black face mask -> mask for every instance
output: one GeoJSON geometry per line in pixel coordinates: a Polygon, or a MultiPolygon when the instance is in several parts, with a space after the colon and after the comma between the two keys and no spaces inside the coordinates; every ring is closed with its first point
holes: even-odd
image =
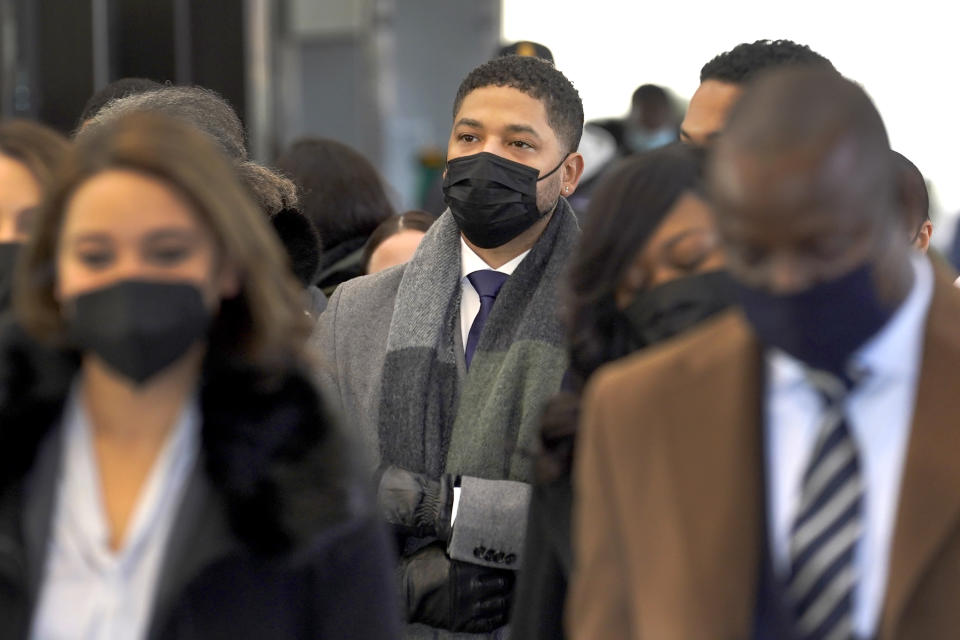
{"type": "Polygon", "coordinates": [[[670,338],[689,329],[715,314],[726,309],[735,302],[735,289],[726,271],[714,271],[680,278],[639,293],[623,312],[629,320],[639,347],[649,346],[670,338]]]}
{"type": "Polygon", "coordinates": [[[22,247],[22,243],[0,243],[0,312],[6,311],[11,307],[12,299],[12,290],[14,271],[18,256],[22,247]]]}
{"type": "Polygon", "coordinates": [[[537,207],[537,183],[555,173],[563,164],[566,158],[551,171],[540,178],[538,169],[487,152],[449,160],[443,182],[444,198],[460,230],[472,244],[482,248],[492,248],[502,246],[529,228],[544,215],[537,207]]]}
{"type": "Polygon", "coordinates": [[[205,337],[211,317],[204,304],[202,294],[196,286],[186,283],[139,280],[125,280],[112,285],[80,295],[69,304],[68,332],[75,346],[82,350],[94,352],[113,370],[140,385],[176,361],[193,345],[205,337]]]}
{"type": "Polygon", "coordinates": [[[841,376],[846,376],[850,357],[886,324],[894,311],[878,299],[871,266],[866,264],[837,279],[813,286],[796,294],[781,295],[735,282],[741,304],[748,320],[759,338],[765,345],[778,348],[812,368],[826,371],[841,376]]]}

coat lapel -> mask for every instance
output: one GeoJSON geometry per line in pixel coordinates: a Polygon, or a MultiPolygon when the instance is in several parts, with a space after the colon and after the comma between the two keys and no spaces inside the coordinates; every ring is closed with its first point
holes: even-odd
{"type": "Polygon", "coordinates": [[[933,296],[928,315],[912,430],[905,466],[890,561],[888,583],[880,629],[880,638],[894,638],[903,612],[926,569],[934,559],[937,549],[960,520],[960,467],[957,463],[957,453],[960,449],[960,394],[957,390],[958,364],[960,360],[960,293],[953,287],[951,277],[945,269],[937,268],[933,296]]]}
{"type": "Polygon", "coordinates": [[[163,566],[156,589],[149,638],[159,637],[170,614],[176,607],[176,599],[186,586],[204,567],[240,548],[240,544],[230,529],[223,498],[210,486],[201,462],[196,465],[192,473],[176,518],[177,526],[173,528],[165,552],[163,566]]]}

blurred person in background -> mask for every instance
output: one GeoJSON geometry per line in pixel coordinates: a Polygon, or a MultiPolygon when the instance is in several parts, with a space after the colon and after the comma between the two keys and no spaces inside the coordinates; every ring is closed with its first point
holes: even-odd
{"type": "Polygon", "coordinates": [[[318,232],[323,249],[316,284],[328,296],[343,282],[364,274],[364,248],[371,234],[381,222],[396,214],[387,197],[381,177],[369,161],[361,154],[347,145],[333,140],[318,138],[304,138],[293,143],[278,159],[277,167],[292,179],[299,189],[302,213],[311,221],[318,232]]]}
{"type": "Polygon", "coordinates": [[[720,54],[705,64],[700,73],[700,85],[691,99],[681,125],[680,138],[683,142],[700,147],[709,147],[724,128],[730,110],[739,98],[748,82],[762,71],[770,69],[812,65],[833,69],[831,62],[808,46],[785,40],[759,40],[752,43],[743,43],[726,52],[720,54]]]}
{"type": "Polygon", "coordinates": [[[592,121],[585,126],[581,143],[581,152],[584,156],[585,170],[576,194],[569,200],[577,213],[582,227],[590,210],[590,201],[594,190],[603,180],[607,172],[612,170],[620,159],[667,145],[677,139],[679,116],[673,97],[664,88],[651,84],[643,84],[632,94],[630,111],[625,118],[614,118],[592,121]]]}
{"type": "Polygon", "coordinates": [[[960,623],[960,584],[955,569],[960,560],[960,473],[955,458],[960,445],[958,383],[960,299],[949,272],[909,246],[897,185],[897,171],[881,117],[862,89],[828,69],[780,69],[751,83],[733,111],[711,159],[708,182],[719,231],[740,308],[658,350],[634,356],[597,373],[585,395],[575,478],[575,566],[569,620],[573,639],[616,638],[924,639],[953,638],[960,623]]]}
{"type": "Polygon", "coordinates": [[[412,210],[390,218],[380,224],[371,235],[364,250],[364,261],[366,274],[377,273],[391,267],[406,263],[411,259],[424,236],[436,218],[424,211],[412,210]]]}
{"type": "Polygon", "coordinates": [[[602,181],[606,173],[616,162],[619,158],[616,139],[605,128],[588,122],[584,127],[579,149],[584,158],[584,171],[576,191],[568,199],[577,216],[581,226],[584,226],[590,207],[590,203],[594,190],[602,181]]]}
{"type": "Polygon", "coordinates": [[[78,132],[105,106],[111,101],[132,95],[164,88],[163,84],[147,78],[135,77],[126,77],[110,82],[91,96],[85,104],[77,123],[78,132]]]}
{"type": "Polygon", "coordinates": [[[344,283],[333,295],[314,336],[320,367],[318,372],[345,417],[360,430],[377,471],[378,503],[401,541],[400,579],[410,638],[505,637],[515,571],[520,566],[533,473],[529,452],[536,441],[543,404],[559,390],[567,361],[557,288],[580,233],[566,198],[575,191],[584,165],[576,150],[583,127],[582,103],[574,87],[553,65],[535,57],[507,56],[493,59],[468,73],[455,97],[443,189],[449,209],[431,226],[412,260],[404,266],[344,283]]]}
{"type": "Polygon", "coordinates": [[[733,288],[724,270],[712,212],[701,191],[701,163],[699,154],[682,145],[673,145],[629,158],[611,172],[595,193],[588,222],[583,228],[582,241],[572,259],[569,277],[568,331],[571,363],[564,391],[552,400],[543,417],[537,481],[531,502],[524,564],[520,572],[510,632],[516,637],[533,640],[561,639],[566,587],[572,570],[571,517],[572,488],[570,475],[574,453],[580,397],[584,384],[598,367],[640,349],[648,348],[683,332],[728,307],[734,300],[733,288]]]}
{"type": "Polygon", "coordinates": [[[0,124],[0,312],[10,309],[14,266],[22,246],[29,240],[44,193],[51,184],[69,149],[69,141],[58,133],[43,125],[25,120],[9,120],[0,124]]]}
{"type": "Polygon", "coordinates": [[[207,138],[183,123],[153,114],[132,114],[83,138],[54,186],[18,272],[16,315],[34,340],[1,340],[4,366],[0,376],[0,638],[396,638],[399,632],[389,544],[353,466],[354,457],[310,380],[304,344],[312,325],[302,312],[299,290],[286,268],[283,251],[226,159],[207,138]],[[38,352],[57,355],[56,366],[35,367],[38,352]]]}
{"type": "Polygon", "coordinates": [[[625,122],[624,143],[630,153],[639,153],[667,145],[677,139],[678,131],[678,120],[673,101],[665,89],[654,84],[645,84],[638,87],[632,95],[630,112],[625,122]]]}
{"type": "Polygon", "coordinates": [[[529,57],[535,57],[546,61],[552,64],[556,64],[551,50],[546,46],[536,42],[524,40],[506,44],[500,47],[494,57],[500,57],[513,55],[529,57]]]}
{"type": "Polygon", "coordinates": [[[314,287],[321,259],[320,240],[314,227],[299,211],[297,189],[292,181],[275,171],[249,159],[243,126],[233,107],[221,96],[212,90],[193,86],[163,86],[159,89],[135,93],[110,101],[93,116],[76,136],[78,141],[128,114],[141,112],[160,113],[184,121],[212,138],[232,161],[242,181],[263,213],[267,216],[286,250],[292,271],[305,290],[305,308],[315,318],[326,306],[326,297],[314,287]]]}
{"type": "Polygon", "coordinates": [[[678,110],[674,99],[665,88],[652,84],[643,84],[636,88],[631,97],[629,112],[625,117],[609,118],[591,121],[592,125],[602,128],[611,134],[617,142],[618,153],[621,157],[657,148],[668,144],[677,139],[679,118],[678,110]]]}
{"type": "Polygon", "coordinates": [[[933,226],[929,216],[930,204],[929,195],[925,179],[914,163],[900,153],[893,151],[894,155],[901,207],[909,233],[911,244],[923,253],[928,251],[933,231],[933,226]]]}

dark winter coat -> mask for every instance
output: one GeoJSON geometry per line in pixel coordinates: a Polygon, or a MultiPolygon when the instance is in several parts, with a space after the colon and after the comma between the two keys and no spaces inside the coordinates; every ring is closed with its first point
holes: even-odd
{"type": "MultiPolygon", "coordinates": [[[[395,561],[383,531],[372,515],[366,489],[352,472],[352,458],[308,379],[295,370],[273,378],[209,357],[201,385],[201,462],[188,483],[161,569],[149,634],[150,639],[232,638],[391,639],[399,637],[399,614],[393,579],[395,561]]],[[[26,638],[39,589],[51,523],[59,458],[59,421],[78,363],[76,357],[42,349],[9,324],[0,329],[0,640],[26,638]]]]}

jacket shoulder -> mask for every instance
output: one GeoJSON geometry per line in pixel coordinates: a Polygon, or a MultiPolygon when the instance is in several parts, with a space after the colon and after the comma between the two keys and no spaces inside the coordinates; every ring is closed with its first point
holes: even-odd
{"type": "MultiPolygon", "coordinates": [[[[393,267],[379,273],[357,277],[341,284],[331,298],[331,307],[335,299],[337,314],[349,315],[383,309],[385,301],[393,301],[406,268],[406,264],[393,267]]],[[[392,304],[387,308],[392,312],[392,304]]]]}
{"type": "Polygon", "coordinates": [[[740,367],[756,354],[758,347],[746,321],[739,310],[731,310],[717,316],[696,329],[607,365],[598,370],[588,385],[588,394],[602,397],[626,406],[644,405],[654,398],[683,389],[693,391],[697,384],[709,384],[715,376],[726,375],[740,367]]]}

